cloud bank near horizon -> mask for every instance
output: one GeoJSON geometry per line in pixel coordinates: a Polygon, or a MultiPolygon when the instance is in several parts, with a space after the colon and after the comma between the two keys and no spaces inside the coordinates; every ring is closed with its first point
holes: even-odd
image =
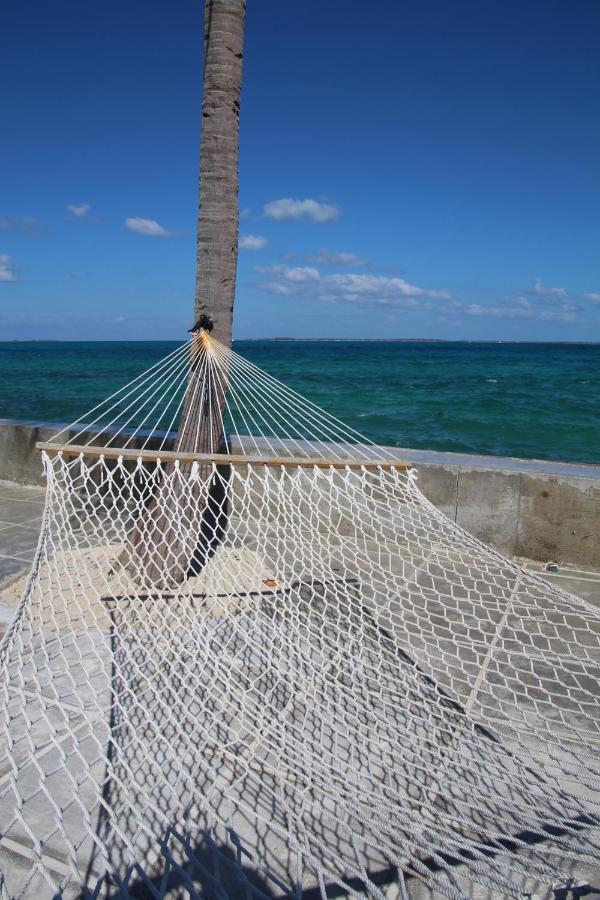
{"type": "Polygon", "coordinates": [[[425,307],[426,301],[453,301],[452,293],[446,289],[438,290],[427,289],[410,283],[403,278],[369,274],[360,274],[354,272],[323,274],[314,266],[291,266],[277,264],[264,267],[256,267],[257,274],[263,276],[257,286],[268,293],[280,296],[300,296],[309,300],[329,302],[340,302],[374,306],[391,306],[408,308],[425,307]]]}
{"type": "MultiPolygon", "coordinates": [[[[315,266],[293,266],[282,264],[255,266],[255,272],[261,277],[254,286],[266,293],[283,298],[300,298],[306,301],[329,303],[346,303],[361,307],[376,307],[401,310],[429,311],[438,317],[458,319],[462,317],[513,320],[530,320],[570,324],[580,321],[579,316],[583,308],[580,301],[571,298],[565,288],[546,288],[541,279],[536,278],[527,293],[507,297],[495,303],[474,302],[468,303],[458,298],[447,288],[429,288],[412,283],[401,277],[369,273],[341,272],[325,274],[315,266]]],[[[333,262],[336,257],[348,265],[347,254],[327,254],[316,254],[309,259],[333,262]]],[[[581,295],[581,300],[600,304],[600,291],[581,295]]]]}

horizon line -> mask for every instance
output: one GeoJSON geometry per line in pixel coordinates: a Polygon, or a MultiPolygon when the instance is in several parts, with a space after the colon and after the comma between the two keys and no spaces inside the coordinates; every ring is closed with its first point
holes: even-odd
{"type": "MultiPolygon", "coordinates": [[[[248,342],[299,343],[433,343],[460,344],[501,344],[520,345],[529,344],[552,345],[575,345],[596,346],[600,345],[600,340],[560,340],[520,339],[462,338],[385,338],[319,337],[300,337],[277,336],[273,337],[234,337],[233,342],[243,341],[248,342]]],[[[75,338],[12,338],[0,340],[0,345],[22,343],[33,344],[98,343],[167,343],[180,341],[185,344],[186,337],[174,338],[113,338],[97,339],[75,338]]]]}

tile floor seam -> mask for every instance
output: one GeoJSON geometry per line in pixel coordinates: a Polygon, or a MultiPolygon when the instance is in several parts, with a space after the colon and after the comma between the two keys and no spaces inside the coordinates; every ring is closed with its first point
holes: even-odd
{"type": "Polygon", "coordinates": [[[10,554],[5,554],[0,552],[0,559],[11,559],[19,562],[26,563],[31,560],[29,560],[25,559],[21,557],[10,554]]]}
{"type": "Polygon", "coordinates": [[[41,525],[41,519],[35,521],[35,525],[33,520],[29,521],[26,523],[21,523],[7,522],[4,520],[0,520],[0,532],[1,532],[9,528],[24,528],[28,530],[39,530],[39,526],[41,525]]]}
{"type": "Polygon", "coordinates": [[[12,553],[7,553],[0,547],[0,556],[13,556],[14,558],[18,558],[24,556],[28,558],[32,556],[35,552],[37,544],[22,550],[18,550],[12,553]]]}

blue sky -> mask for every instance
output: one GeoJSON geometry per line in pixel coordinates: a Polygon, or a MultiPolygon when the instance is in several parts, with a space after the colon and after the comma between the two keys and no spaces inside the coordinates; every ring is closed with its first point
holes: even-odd
{"type": "MultiPolygon", "coordinates": [[[[600,4],[587,0],[501,3],[424,0],[383,0],[367,5],[346,0],[248,0],[240,168],[241,242],[234,332],[236,337],[408,337],[461,339],[600,340],[600,69],[598,47],[600,4]]],[[[105,0],[103,4],[8,0],[2,15],[0,74],[3,91],[0,155],[0,334],[3,338],[142,339],[182,337],[192,321],[201,82],[202,0],[105,0]]]]}

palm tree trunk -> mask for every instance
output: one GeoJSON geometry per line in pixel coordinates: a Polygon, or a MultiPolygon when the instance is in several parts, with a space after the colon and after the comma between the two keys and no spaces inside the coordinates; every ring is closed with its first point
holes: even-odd
{"type": "Polygon", "coordinates": [[[239,218],[238,191],[239,124],[245,15],[245,0],[205,0],[205,44],[204,89],[200,159],[200,203],[198,223],[197,258],[195,304],[196,320],[204,313],[212,320],[214,327],[213,336],[230,347],[237,264],[239,218]]]}
{"type": "MultiPolygon", "coordinates": [[[[239,221],[238,188],[239,121],[246,0],[205,0],[204,41],[204,87],[200,157],[200,176],[195,303],[195,322],[205,315],[212,322],[213,336],[230,347],[236,277],[239,221]]],[[[192,572],[199,571],[213,550],[208,544],[222,533],[226,516],[222,479],[214,479],[207,489],[201,485],[211,476],[209,467],[200,470],[200,480],[183,487],[192,464],[181,464],[182,479],[174,481],[163,475],[147,508],[138,520],[121,559],[129,569],[159,587],[182,581],[192,572]],[[181,532],[181,519],[199,524],[197,534],[195,527],[181,532]]],[[[188,452],[209,452],[225,443],[221,425],[224,403],[224,384],[207,397],[207,385],[199,386],[197,368],[192,362],[176,448],[188,452]],[[207,416],[208,408],[222,414],[207,416]]],[[[167,466],[165,476],[172,476],[173,469],[167,466]]]]}

